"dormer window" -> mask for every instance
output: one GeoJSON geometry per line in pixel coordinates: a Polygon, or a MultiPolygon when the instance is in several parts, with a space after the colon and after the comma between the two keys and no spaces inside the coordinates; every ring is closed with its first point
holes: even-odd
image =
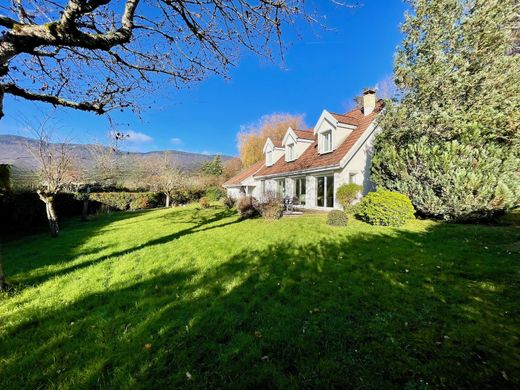
{"type": "Polygon", "coordinates": [[[323,132],[321,135],[321,153],[326,153],[331,152],[333,147],[332,148],[333,143],[332,142],[332,132],[330,129],[329,131],[323,132]]]}
{"type": "Polygon", "coordinates": [[[273,152],[272,150],[268,150],[266,153],[266,162],[267,166],[269,166],[273,165],[273,152]]]}
{"type": "Polygon", "coordinates": [[[295,155],[294,144],[292,143],[287,145],[286,146],[286,161],[292,161],[295,159],[295,155]]]}

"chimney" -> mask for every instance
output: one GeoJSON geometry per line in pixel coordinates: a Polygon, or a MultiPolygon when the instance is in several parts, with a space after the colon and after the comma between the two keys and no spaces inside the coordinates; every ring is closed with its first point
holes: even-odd
{"type": "Polygon", "coordinates": [[[372,113],[375,108],[376,102],[376,93],[374,89],[372,89],[368,88],[363,91],[363,112],[365,116],[370,115],[368,114],[372,113]]]}

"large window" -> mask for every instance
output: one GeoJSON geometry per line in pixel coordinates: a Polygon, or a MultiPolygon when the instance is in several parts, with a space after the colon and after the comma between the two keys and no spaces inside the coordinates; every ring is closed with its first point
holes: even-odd
{"type": "Polygon", "coordinates": [[[291,161],[295,159],[294,146],[294,144],[289,144],[285,147],[287,148],[286,155],[286,159],[287,161],[291,161]]]}
{"type": "Polygon", "coordinates": [[[299,178],[295,179],[295,195],[300,205],[305,205],[306,197],[306,178],[299,178]]]}
{"type": "Polygon", "coordinates": [[[317,184],[316,188],[317,190],[316,205],[319,207],[334,207],[334,176],[322,176],[316,178],[317,184]]]}
{"type": "Polygon", "coordinates": [[[322,153],[331,152],[332,150],[332,131],[329,130],[329,131],[322,133],[322,142],[321,151],[322,153]]]}
{"type": "Polygon", "coordinates": [[[285,179],[279,179],[281,180],[277,180],[277,191],[278,195],[284,197],[286,193],[286,184],[285,179]]]}

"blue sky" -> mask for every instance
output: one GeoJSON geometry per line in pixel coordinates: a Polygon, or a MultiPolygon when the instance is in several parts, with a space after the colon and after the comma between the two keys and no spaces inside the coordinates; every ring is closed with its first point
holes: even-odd
{"type": "MultiPolygon", "coordinates": [[[[268,62],[245,52],[237,66],[230,70],[228,81],[214,75],[186,90],[178,90],[168,85],[163,85],[154,97],[155,104],[138,118],[132,113],[119,114],[114,117],[121,130],[133,133],[133,140],[126,143],[126,150],[144,151],[172,149],[206,153],[237,154],[236,135],[242,127],[257,122],[262,115],[283,112],[304,114],[306,123],[312,127],[323,109],[344,113],[353,99],[364,87],[373,86],[391,75],[395,49],[401,39],[399,28],[406,6],[402,0],[364,0],[362,5],[354,9],[337,8],[331,0],[319,0],[320,13],[327,16],[327,24],[332,30],[312,32],[304,24],[296,26],[304,34],[301,39],[289,39],[284,64],[268,62]]],[[[63,109],[53,113],[54,122],[58,124],[57,135],[79,143],[98,142],[106,143],[109,126],[107,119],[92,114],[63,109]]],[[[47,105],[16,100],[8,96],[5,102],[6,117],[0,121],[0,134],[28,135],[25,129],[27,121],[35,121],[50,110],[47,105]]]]}

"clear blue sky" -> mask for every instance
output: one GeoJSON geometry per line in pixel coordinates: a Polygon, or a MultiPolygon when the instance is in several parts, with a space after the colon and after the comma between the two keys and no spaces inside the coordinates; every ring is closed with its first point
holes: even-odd
{"type": "MultiPolygon", "coordinates": [[[[144,112],[140,119],[131,113],[118,114],[115,118],[122,130],[136,133],[135,140],[124,147],[129,150],[142,151],[173,149],[208,153],[237,154],[236,135],[242,126],[257,122],[262,115],[278,112],[301,113],[309,126],[313,126],[323,109],[338,112],[344,112],[354,97],[366,86],[374,86],[392,73],[394,52],[401,39],[399,28],[407,5],[401,0],[364,0],[361,6],[353,10],[337,8],[331,0],[319,0],[321,13],[327,15],[328,25],[333,31],[310,32],[307,26],[297,26],[303,33],[302,39],[290,39],[286,53],[285,64],[269,63],[245,52],[236,68],[231,69],[229,81],[213,76],[187,90],[178,90],[166,85],[157,93],[155,105],[144,112]]],[[[90,113],[83,113],[68,109],[63,109],[54,114],[55,122],[59,124],[58,134],[79,143],[98,142],[106,143],[109,126],[106,119],[90,113]]],[[[36,120],[49,110],[48,106],[14,99],[8,96],[5,102],[6,117],[0,121],[0,134],[28,135],[24,129],[26,121],[36,120]]],[[[352,5],[356,0],[344,0],[352,5]]]]}

